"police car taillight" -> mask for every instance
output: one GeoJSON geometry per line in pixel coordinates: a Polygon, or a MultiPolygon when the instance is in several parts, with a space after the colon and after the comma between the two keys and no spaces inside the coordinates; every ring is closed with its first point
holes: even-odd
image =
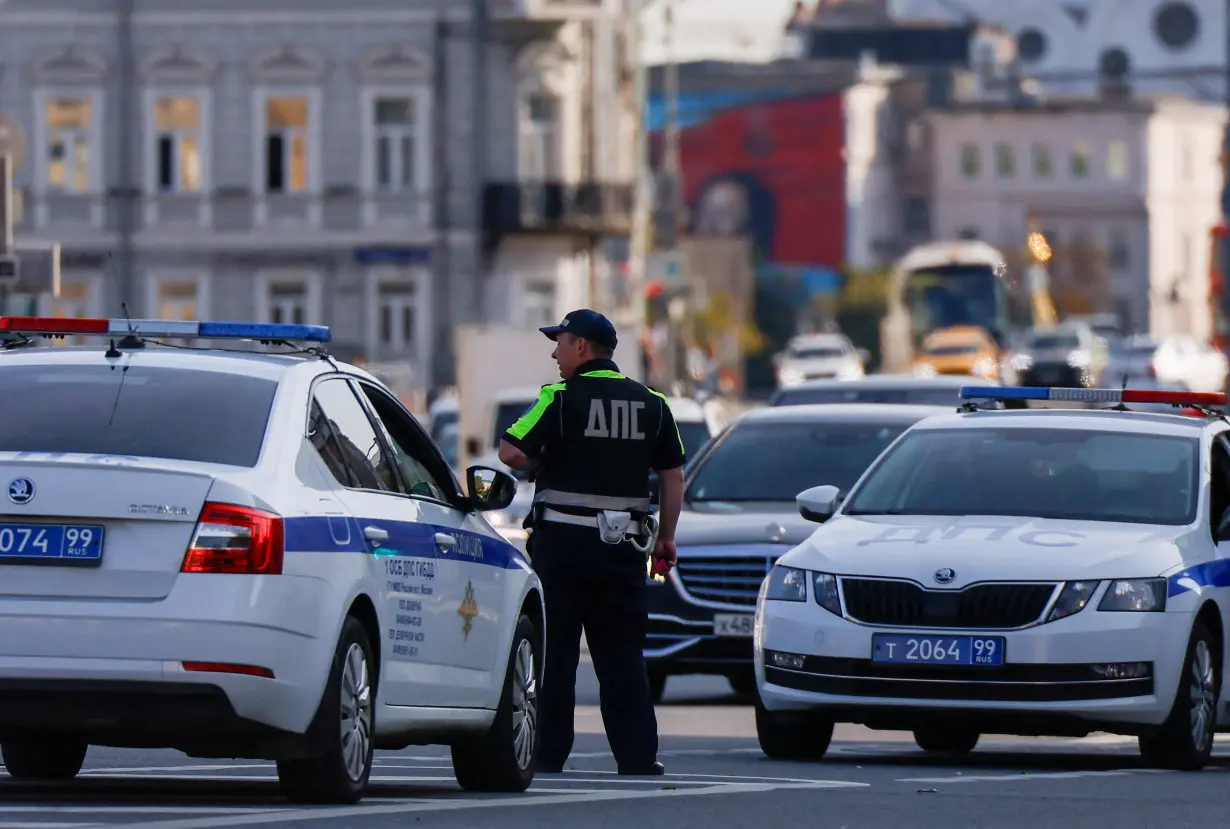
{"type": "Polygon", "coordinates": [[[274,575],[282,572],[284,553],[284,522],[281,516],[260,510],[231,504],[207,503],[203,509],[181,568],[183,573],[216,573],[274,575]]]}

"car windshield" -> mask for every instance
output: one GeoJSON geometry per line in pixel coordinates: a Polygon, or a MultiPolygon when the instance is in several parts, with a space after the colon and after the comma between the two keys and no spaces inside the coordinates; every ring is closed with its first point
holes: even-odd
{"type": "Polygon", "coordinates": [[[802,346],[791,349],[790,356],[794,358],[805,359],[828,358],[838,358],[843,356],[846,352],[843,348],[836,346],[802,346]]]}
{"type": "Polygon", "coordinates": [[[0,424],[0,451],[99,454],[168,459],[253,467],[258,461],[277,384],[274,380],[221,372],[129,365],[121,372],[111,365],[43,365],[39,366],[6,366],[0,374],[0,393],[7,402],[0,424]]]}
{"type": "Polygon", "coordinates": [[[685,421],[677,421],[677,425],[684,448],[686,460],[690,460],[697,456],[711,436],[708,426],[705,422],[685,421]]]}
{"type": "Polygon", "coordinates": [[[1029,348],[1040,350],[1049,349],[1074,349],[1080,347],[1080,339],[1074,334],[1039,334],[1029,338],[1029,348]]]}
{"type": "Polygon", "coordinates": [[[852,383],[847,385],[816,388],[796,387],[777,390],[771,398],[770,406],[848,403],[960,406],[959,387],[946,385],[910,387],[879,387],[852,383]]]}
{"type": "Polygon", "coordinates": [[[498,449],[501,440],[506,431],[524,414],[535,404],[536,400],[517,400],[498,404],[496,409],[492,447],[498,449]]]}
{"type": "Polygon", "coordinates": [[[937,345],[928,347],[924,350],[928,354],[938,356],[946,356],[977,353],[981,347],[976,343],[968,343],[966,344],[959,344],[937,345]]]}
{"type": "Polygon", "coordinates": [[[686,501],[791,502],[803,490],[822,484],[833,484],[844,490],[850,487],[885,448],[908,427],[907,423],[884,424],[843,422],[817,423],[747,423],[737,426],[707,454],[691,478],[685,497],[686,501]]]}
{"type": "Polygon", "coordinates": [[[1057,428],[993,428],[926,430],[913,432],[886,454],[846,503],[843,513],[851,515],[1024,516],[1040,518],[1167,525],[1184,525],[1194,521],[1198,494],[1197,479],[1199,448],[1197,439],[1174,436],[1057,428]]]}

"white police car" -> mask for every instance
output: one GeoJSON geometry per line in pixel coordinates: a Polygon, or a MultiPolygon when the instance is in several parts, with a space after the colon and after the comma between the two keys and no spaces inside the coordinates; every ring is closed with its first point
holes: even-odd
{"type": "MultiPolygon", "coordinates": [[[[887,448],[840,504],[832,486],[811,488],[797,496],[802,515],[822,523],[807,541],[782,556],[762,585],[754,628],[754,657],[760,698],[755,715],[761,747],[771,757],[805,759],[825,754],[835,722],[860,723],[875,729],[911,730],[923,750],[964,753],[974,749],[982,733],[1075,736],[1101,731],[1137,736],[1147,762],[1166,768],[1198,769],[1208,761],[1215,730],[1230,730],[1230,709],[1222,699],[1230,610],[1230,424],[1222,417],[1098,410],[980,410],[968,403],[960,412],[921,420],[887,448]]],[[[1155,391],[983,387],[962,389],[964,399],[1060,399],[1112,403],[1171,403],[1192,408],[1226,404],[1225,395],[1155,391]]]]}
{"type": "Polygon", "coordinates": [[[0,390],[6,402],[0,429],[0,686],[0,744],[8,774],[25,779],[71,778],[79,772],[88,745],[176,748],[192,756],[275,759],[284,794],[301,801],[356,802],[368,783],[373,750],[448,743],[458,781],[466,789],[522,791],[532,782],[544,627],[540,584],[523,556],[495,533],[481,513],[508,505],[516,485],[505,473],[471,467],[467,495],[415,418],[375,378],[324,353],[330,330],[317,326],[200,322],[2,318],[0,332],[10,341],[0,353],[0,390]],[[25,348],[41,335],[99,335],[103,347],[25,348]],[[283,354],[184,346],[238,338],[283,344],[283,354]]]}

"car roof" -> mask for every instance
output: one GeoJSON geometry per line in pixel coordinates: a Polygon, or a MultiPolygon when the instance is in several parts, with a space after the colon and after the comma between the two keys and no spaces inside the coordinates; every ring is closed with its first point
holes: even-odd
{"type": "Polygon", "coordinates": [[[831,404],[811,404],[777,407],[765,407],[748,410],[739,419],[739,424],[754,423],[812,423],[855,420],[863,422],[894,423],[914,422],[927,417],[955,413],[956,406],[937,406],[894,404],[856,403],[835,403],[831,404]]]}
{"type": "Polygon", "coordinates": [[[997,386],[998,382],[977,377],[961,375],[936,375],[924,377],[907,374],[878,374],[857,379],[845,380],[833,379],[811,380],[780,389],[778,393],[787,394],[795,391],[840,388],[903,389],[958,388],[964,385],[997,386]]]}
{"type": "MultiPolygon", "coordinates": [[[[306,357],[302,355],[208,349],[184,349],[151,345],[139,350],[125,350],[125,357],[131,359],[133,365],[164,368],[173,368],[255,376],[276,381],[281,379],[290,371],[310,363],[318,367],[321,373],[331,371],[331,364],[314,357],[306,357]]],[[[70,346],[56,347],[34,346],[0,351],[0,366],[33,365],[96,365],[102,362],[108,349],[101,346],[70,346]]],[[[367,372],[349,364],[333,361],[341,370],[384,386],[379,380],[367,372]]]]}
{"type": "Polygon", "coordinates": [[[931,419],[918,427],[925,429],[962,429],[1003,427],[1016,428],[1066,428],[1128,433],[1147,433],[1194,437],[1217,421],[1210,418],[1165,413],[1087,409],[1033,408],[967,412],[954,412],[931,419]]]}

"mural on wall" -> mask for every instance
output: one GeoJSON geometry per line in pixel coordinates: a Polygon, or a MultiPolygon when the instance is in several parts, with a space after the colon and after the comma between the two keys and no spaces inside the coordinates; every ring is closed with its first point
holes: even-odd
{"type": "MultiPolygon", "coordinates": [[[[844,104],[840,93],[785,97],[771,90],[727,92],[681,92],[678,104],[680,158],[688,233],[695,237],[747,237],[752,243],[755,272],[755,324],[770,342],[766,351],[748,360],[747,379],[750,386],[773,385],[771,355],[794,333],[800,308],[807,308],[816,296],[838,290],[837,270],[844,260],[845,232],[844,104]]],[[[651,97],[647,111],[652,167],[661,168],[666,109],[660,95],[651,97]]]]}

